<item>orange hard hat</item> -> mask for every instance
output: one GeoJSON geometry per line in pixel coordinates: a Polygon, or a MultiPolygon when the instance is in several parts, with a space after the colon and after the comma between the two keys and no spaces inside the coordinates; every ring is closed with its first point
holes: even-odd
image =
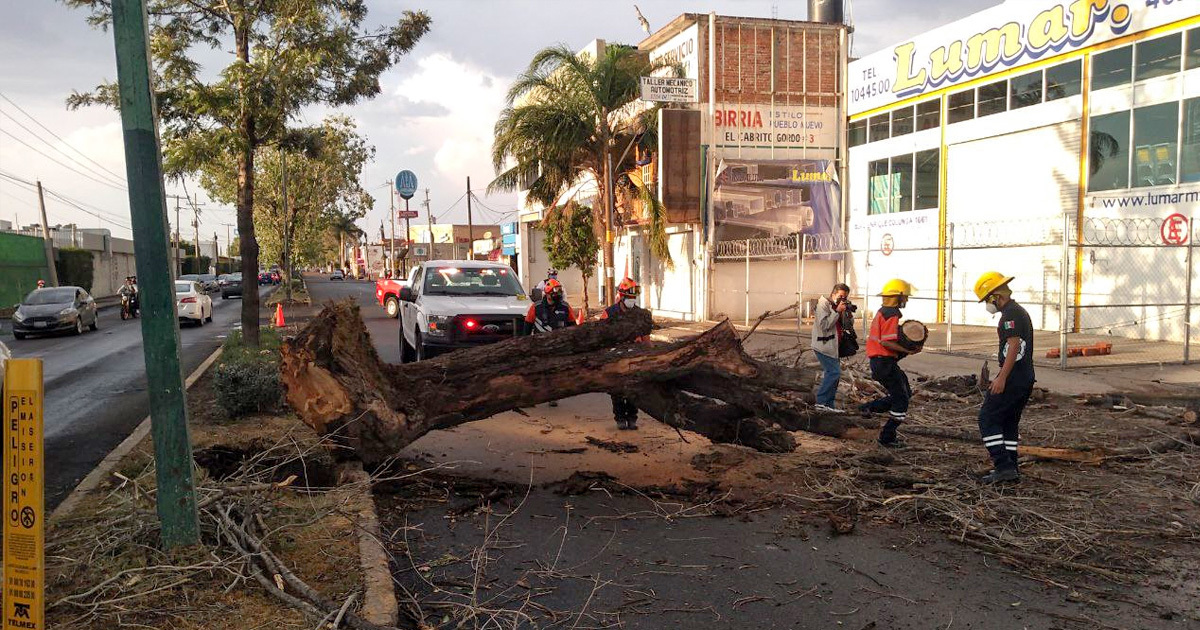
{"type": "Polygon", "coordinates": [[[554,279],[549,279],[545,284],[543,291],[546,294],[555,293],[553,292],[561,293],[564,291],[562,284],[558,281],[554,279]]]}
{"type": "Polygon", "coordinates": [[[631,278],[627,277],[621,281],[617,288],[619,295],[634,297],[639,296],[640,288],[637,282],[631,278]]]}

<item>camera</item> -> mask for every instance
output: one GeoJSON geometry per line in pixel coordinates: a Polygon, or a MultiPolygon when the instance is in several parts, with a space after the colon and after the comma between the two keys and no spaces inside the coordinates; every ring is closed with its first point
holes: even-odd
{"type": "Polygon", "coordinates": [[[849,313],[854,313],[858,311],[858,306],[854,304],[847,298],[840,298],[835,306],[843,304],[847,305],[845,311],[849,313]]]}

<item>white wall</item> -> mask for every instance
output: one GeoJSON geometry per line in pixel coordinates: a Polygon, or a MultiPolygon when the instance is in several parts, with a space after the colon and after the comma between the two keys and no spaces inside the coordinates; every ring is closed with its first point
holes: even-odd
{"type": "MultiPolygon", "coordinates": [[[[750,289],[749,294],[749,318],[751,323],[764,312],[784,308],[796,302],[797,273],[795,260],[751,260],[749,264],[750,289]]],[[[745,321],[747,300],[746,285],[746,263],[742,261],[721,261],[714,264],[713,281],[713,319],[729,318],[738,323],[745,321]]],[[[807,259],[805,263],[803,292],[807,303],[818,296],[828,294],[837,282],[837,261],[807,259]]],[[[857,293],[854,286],[851,293],[857,293]]]]}

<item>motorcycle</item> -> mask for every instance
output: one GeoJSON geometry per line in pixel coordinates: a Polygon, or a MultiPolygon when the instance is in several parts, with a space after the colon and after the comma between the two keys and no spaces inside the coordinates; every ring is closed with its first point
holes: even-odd
{"type": "Polygon", "coordinates": [[[121,298],[121,311],[120,316],[122,320],[126,320],[130,318],[137,317],[139,313],[139,305],[136,295],[123,295],[121,298]]]}

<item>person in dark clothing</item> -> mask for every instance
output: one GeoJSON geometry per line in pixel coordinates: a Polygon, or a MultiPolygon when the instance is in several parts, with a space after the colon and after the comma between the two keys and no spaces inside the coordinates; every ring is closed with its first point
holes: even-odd
{"type": "MultiPolygon", "coordinates": [[[[619,317],[637,306],[637,298],[641,289],[635,280],[626,277],[617,287],[618,295],[618,301],[605,309],[600,319],[619,317]]],[[[637,430],[638,408],[630,399],[612,394],[612,405],[614,417],[619,430],[637,430]]],[[[640,337],[637,341],[643,341],[640,337]]]]}
{"type": "MultiPolygon", "coordinates": [[[[563,287],[556,279],[549,279],[543,284],[540,299],[529,307],[523,323],[523,335],[549,332],[578,324],[577,314],[565,300],[563,287]]],[[[547,404],[551,407],[558,407],[557,401],[551,401],[547,404]]]]}
{"type": "Polygon", "coordinates": [[[982,477],[981,481],[989,484],[1019,481],[1018,461],[1019,423],[1024,409],[1032,393],[1035,380],[1035,373],[1032,359],[1034,350],[1032,322],[1026,310],[1013,299],[1009,284],[1013,278],[991,270],[980,277],[975,286],[975,292],[980,302],[985,303],[989,313],[1001,315],[997,328],[999,343],[997,358],[1001,366],[1000,371],[989,385],[978,418],[981,435],[994,467],[992,471],[982,477]]]}
{"type": "Polygon", "coordinates": [[[907,376],[898,362],[910,354],[920,351],[920,347],[909,349],[899,343],[899,328],[901,312],[912,292],[912,286],[902,279],[894,279],[887,282],[880,294],[884,306],[874,315],[866,345],[872,377],[886,389],[887,394],[859,407],[862,415],[868,417],[876,413],[888,413],[888,418],[878,437],[879,444],[888,447],[903,447],[904,443],[898,438],[897,431],[906,418],[912,392],[907,376]]]}

